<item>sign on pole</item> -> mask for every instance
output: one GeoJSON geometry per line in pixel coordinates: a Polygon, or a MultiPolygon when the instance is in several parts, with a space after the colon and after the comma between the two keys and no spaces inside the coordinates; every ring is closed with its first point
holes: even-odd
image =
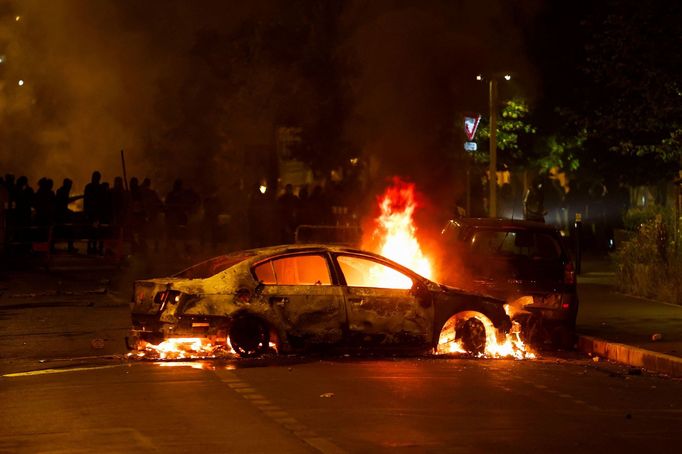
{"type": "Polygon", "coordinates": [[[481,115],[476,115],[475,117],[471,117],[465,116],[464,121],[464,129],[467,137],[469,141],[473,141],[479,122],[481,118],[481,115]]]}

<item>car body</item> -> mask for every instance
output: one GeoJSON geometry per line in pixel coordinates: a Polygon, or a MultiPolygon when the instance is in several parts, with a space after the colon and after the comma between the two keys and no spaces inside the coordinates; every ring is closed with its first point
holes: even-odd
{"type": "Polygon", "coordinates": [[[458,218],[448,222],[442,232],[442,242],[446,256],[454,259],[454,265],[446,267],[442,282],[473,292],[494,296],[521,307],[516,316],[528,340],[537,345],[552,342],[555,346],[570,347],[573,342],[578,306],[578,299],[574,266],[560,231],[550,225],[543,223],[519,220],[484,218],[458,218]]]}
{"type": "Polygon", "coordinates": [[[435,283],[394,262],[376,254],[343,246],[299,244],[279,246],[236,252],[200,263],[171,277],[136,281],[132,303],[133,345],[140,341],[155,343],[171,338],[202,337],[216,344],[228,342],[240,356],[257,356],[266,352],[271,342],[279,353],[295,352],[317,346],[337,346],[366,349],[399,347],[420,350],[436,348],[442,327],[449,321],[459,323],[461,340],[476,354],[482,347],[475,320],[483,317],[491,321],[497,335],[510,331],[511,322],[504,309],[504,301],[471,294],[435,283]]]}

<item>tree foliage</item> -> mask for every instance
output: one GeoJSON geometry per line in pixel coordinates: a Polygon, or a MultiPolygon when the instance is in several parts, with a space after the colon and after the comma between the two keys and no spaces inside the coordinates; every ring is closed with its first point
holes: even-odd
{"type": "Polygon", "coordinates": [[[603,2],[592,7],[582,25],[588,38],[584,45],[584,58],[581,64],[582,77],[575,82],[575,94],[572,105],[565,111],[576,135],[583,134],[585,139],[581,164],[594,167],[598,173],[618,173],[633,183],[651,183],[673,174],[677,171],[682,153],[682,55],[679,51],[682,40],[682,6],[676,2],[646,2],[628,0],[603,2]]]}
{"type": "MultiPolygon", "coordinates": [[[[514,98],[505,102],[497,121],[497,130],[496,141],[498,152],[498,161],[501,166],[507,168],[532,165],[536,158],[531,152],[531,137],[536,134],[537,128],[529,121],[529,108],[526,102],[520,98],[514,98]]],[[[490,135],[490,119],[483,119],[479,131],[479,137],[483,146],[474,153],[474,159],[480,163],[489,163],[490,135]]]]}

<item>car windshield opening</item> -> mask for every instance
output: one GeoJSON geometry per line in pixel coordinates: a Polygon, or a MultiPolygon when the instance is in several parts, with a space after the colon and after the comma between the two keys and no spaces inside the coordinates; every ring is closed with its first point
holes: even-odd
{"type": "Polygon", "coordinates": [[[471,239],[471,247],[473,252],[478,254],[491,256],[494,255],[526,257],[536,259],[555,259],[560,257],[561,252],[561,248],[557,241],[549,234],[540,232],[517,231],[511,230],[482,230],[475,233],[471,239]]]}

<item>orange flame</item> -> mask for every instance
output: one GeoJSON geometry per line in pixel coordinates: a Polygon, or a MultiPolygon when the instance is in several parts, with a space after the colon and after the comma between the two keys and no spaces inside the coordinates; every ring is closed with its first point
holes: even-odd
{"type": "Polygon", "coordinates": [[[413,216],[417,206],[415,199],[415,184],[407,183],[395,177],[392,186],[388,187],[379,201],[381,212],[380,216],[376,219],[377,226],[373,234],[374,238],[379,238],[378,253],[414,271],[423,276],[431,279],[433,275],[431,263],[423,253],[416,235],[417,230],[413,220],[413,216]]]}
{"type": "MultiPolygon", "coordinates": [[[[416,191],[414,183],[407,183],[394,176],[393,183],[378,200],[381,215],[376,219],[376,227],[372,235],[373,240],[378,239],[378,245],[363,244],[364,248],[372,250],[408,268],[429,279],[433,279],[433,270],[430,259],[423,253],[418,239],[413,217],[418,205],[415,198],[416,191]]],[[[482,322],[485,328],[486,336],[485,352],[480,355],[486,357],[512,357],[518,359],[531,359],[536,357],[520,339],[518,325],[500,342],[493,323],[481,313],[475,317],[482,322]]],[[[410,288],[413,282],[405,276],[387,272],[383,266],[370,270],[370,279],[377,287],[410,288]]],[[[455,318],[452,323],[445,326],[441,333],[436,353],[467,353],[455,333],[455,318]]],[[[506,310],[511,309],[505,306],[506,310]]]]}

